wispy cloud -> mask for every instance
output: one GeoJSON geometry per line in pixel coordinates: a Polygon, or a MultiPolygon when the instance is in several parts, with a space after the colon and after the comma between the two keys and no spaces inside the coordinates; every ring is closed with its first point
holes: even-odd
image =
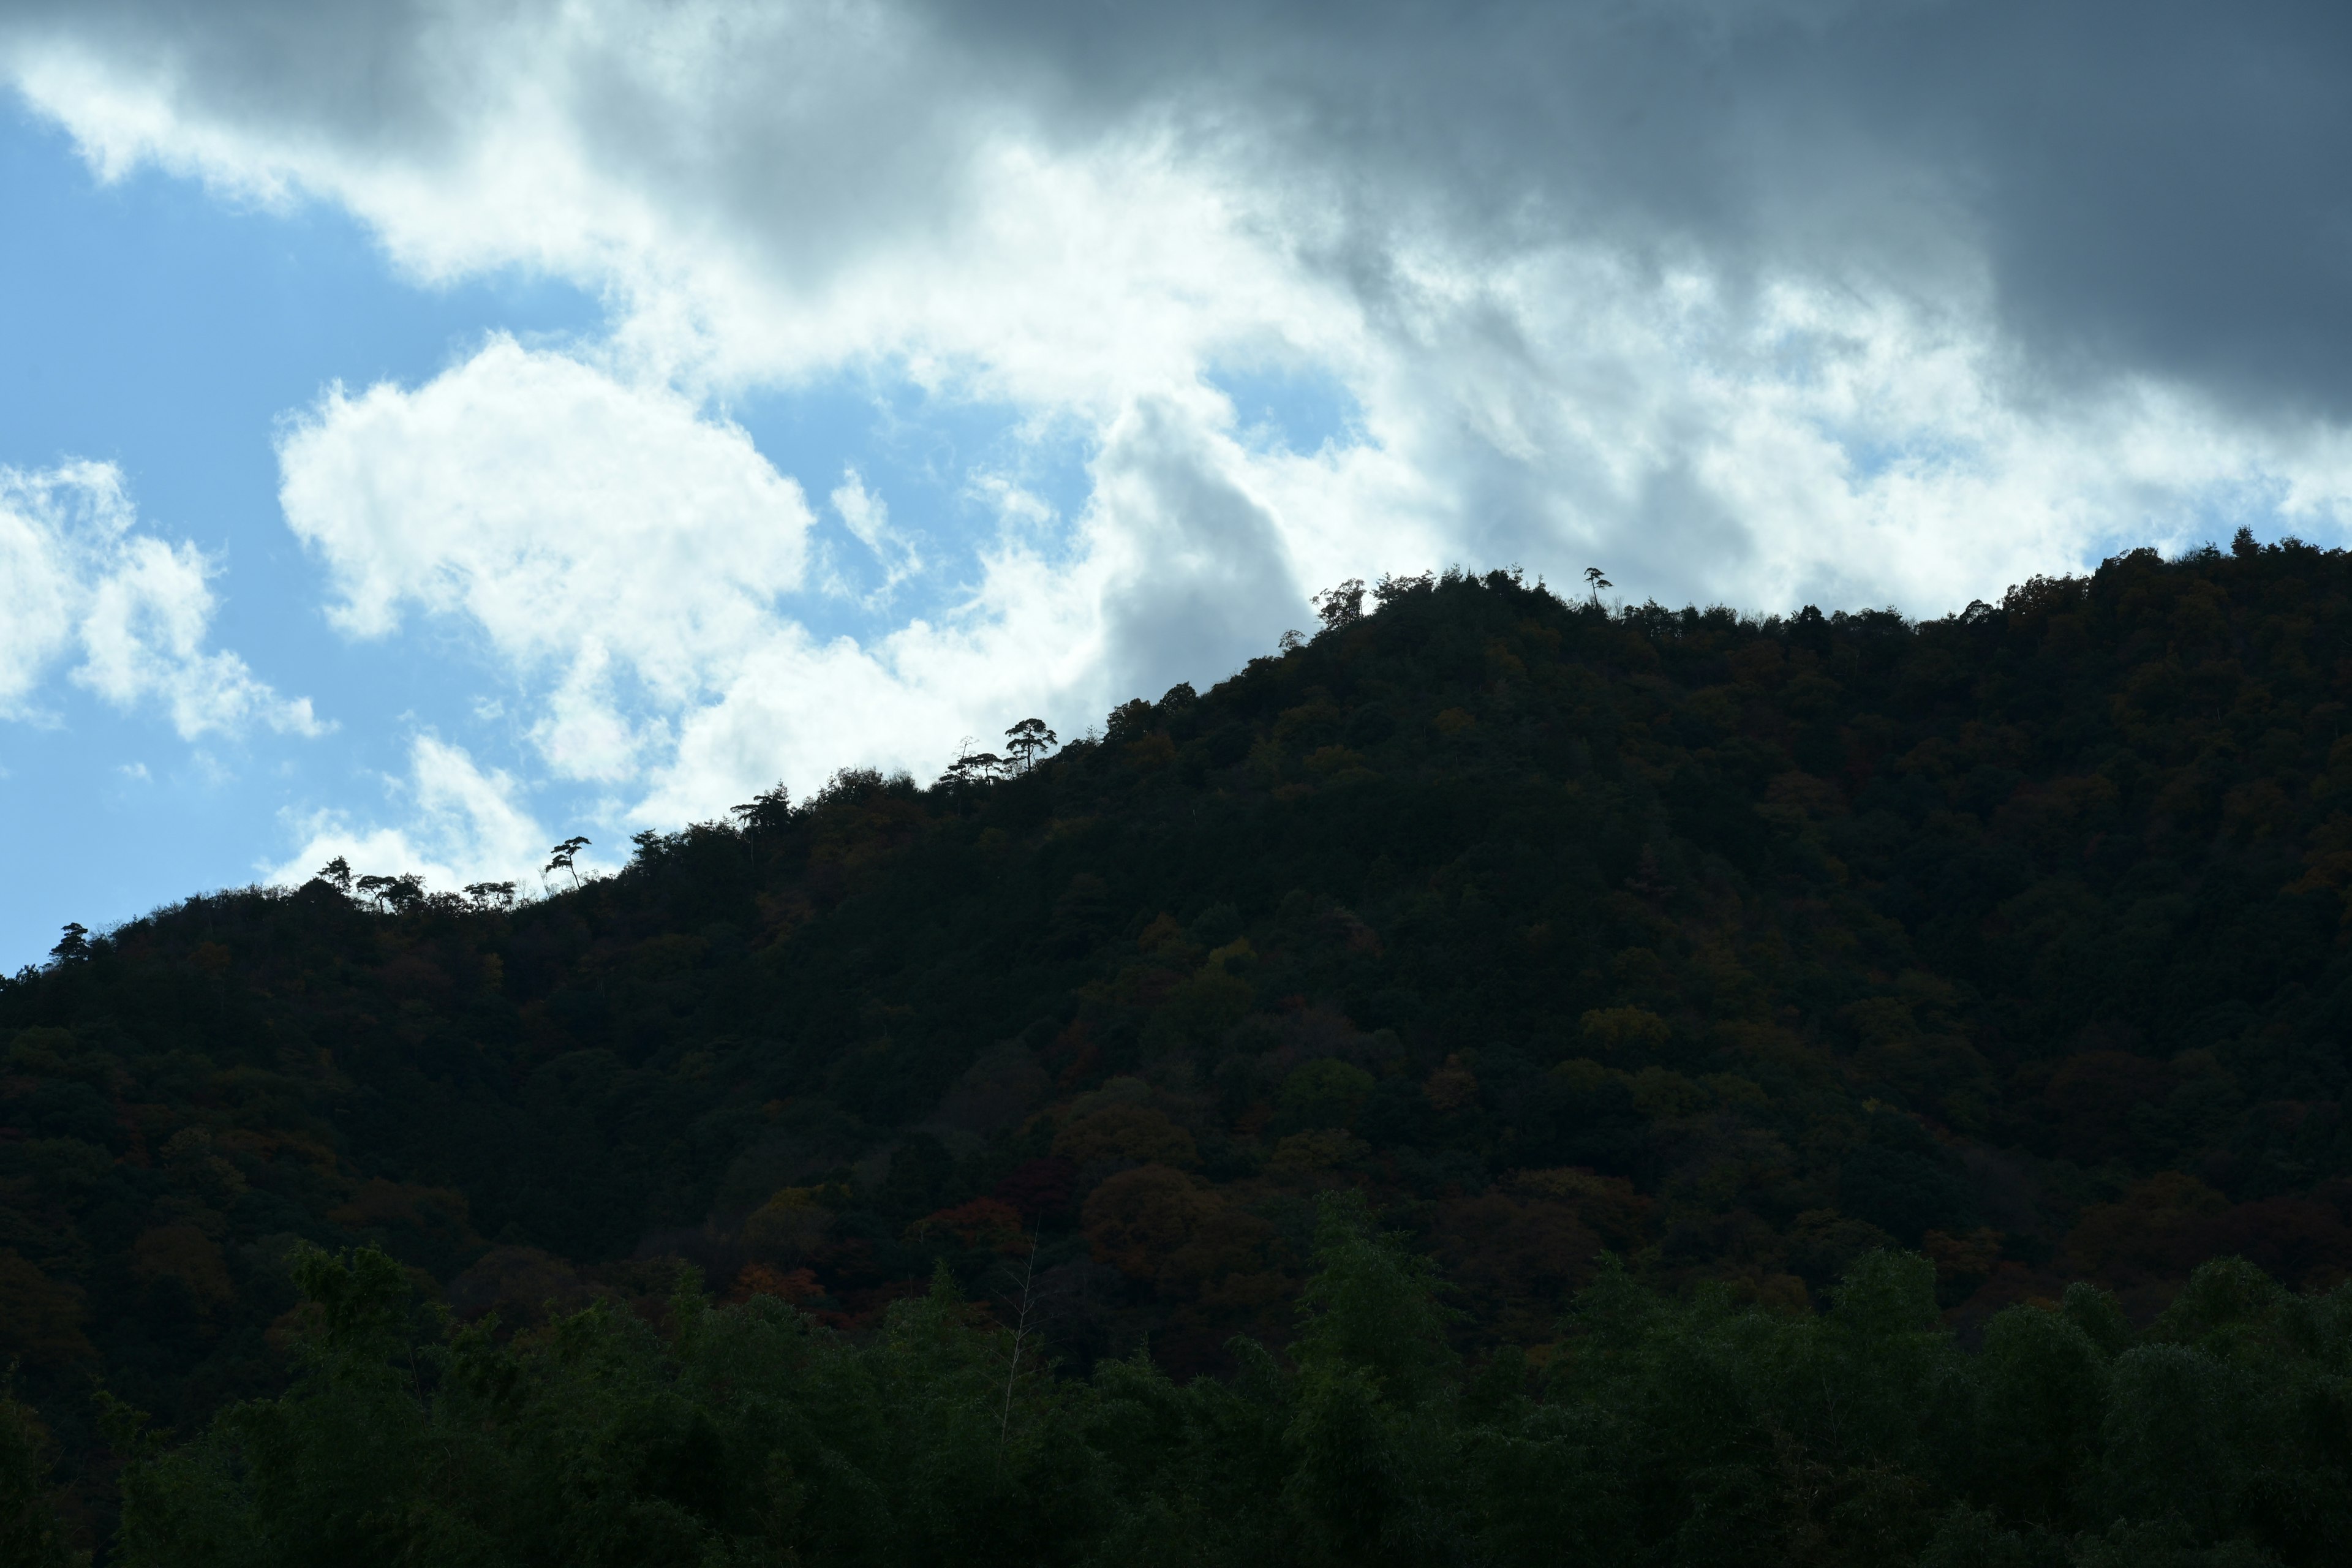
{"type": "Polygon", "coordinates": [[[885,574],[881,584],[867,596],[869,603],[887,602],[891,589],[923,569],[922,558],[913,541],[891,528],[887,501],[868,489],[856,467],[845,469],[843,479],[828,498],[846,529],[864,545],[885,574]]]}

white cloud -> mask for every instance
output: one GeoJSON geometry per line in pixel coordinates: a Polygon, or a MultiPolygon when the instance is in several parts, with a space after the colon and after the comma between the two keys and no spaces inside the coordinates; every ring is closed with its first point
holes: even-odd
{"type": "Polygon", "coordinates": [[[422,876],[430,887],[446,890],[475,881],[512,880],[526,889],[535,888],[550,838],[521,800],[523,786],[504,770],[483,768],[466,750],[429,735],[415,736],[410,743],[407,774],[383,781],[392,825],[373,821],[358,825],[346,811],[321,811],[289,819],[287,826],[302,846],[282,863],[260,868],[269,881],[299,883],[337,857],[343,857],[358,874],[422,876]]]}
{"type": "Polygon", "coordinates": [[[0,619],[0,717],[37,720],[45,714],[38,693],[55,668],[79,655],[69,678],[121,710],[160,703],[184,739],[239,732],[255,723],[306,736],[323,732],[307,699],[282,700],[235,654],[204,647],[215,604],[207,581],[215,569],[192,542],[171,544],[141,531],[121,474],[111,464],[77,462],[37,473],[0,468],[0,598],[9,609],[0,619]]]}
{"type": "MultiPolygon", "coordinates": [[[[1602,255],[1566,250],[1531,258],[1467,290],[1452,273],[1421,289],[1408,328],[1367,393],[1381,493],[1367,510],[1426,520],[1423,543],[1481,563],[1517,561],[1562,581],[1595,560],[1633,594],[1770,608],[1889,603],[1935,615],[2040,572],[2072,570],[2118,544],[2186,542],[2267,493],[2289,520],[2336,535],[2352,511],[2343,431],[2259,426],[2190,388],[2130,376],[2055,398],[2025,374],[1982,310],[1794,279],[1736,295],[1705,272],[1634,279],[1602,255]]],[[[1330,580],[1356,537],[1318,533],[1309,581],[1330,580]]],[[[1307,464],[1277,509],[1293,515],[1332,465],[1307,464]]]]}
{"type": "MultiPolygon", "coordinates": [[[[1117,700],[1242,664],[1305,608],[1281,530],[1250,489],[1261,478],[1242,445],[1214,429],[1221,398],[1196,388],[1187,407],[1172,400],[1145,402],[1109,426],[1091,466],[1094,497],[1065,549],[1048,556],[1027,539],[1034,511],[1007,487],[1007,528],[982,552],[981,578],[936,616],[915,619],[863,645],[843,638],[822,644],[794,626],[780,625],[715,700],[681,718],[674,756],[656,772],[636,816],[661,823],[709,815],[779,777],[804,794],[838,764],[855,762],[927,773],[945,763],[963,733],[992,735],[1013,719],[1036,713],[1072,734],[1117,700]]],[[[1326,472],[1345,476],[1350,458],[1334,455],[1326,472]]],[[[1329,501],[1345,506],[1344,485],[1329,501]]]]}
{"type": "Polygon", "coordinates": [[[336,597],[331,618],[359,637],[389,636],[411,607],[469,622],[503,662],[525,675],[555,675],[554,697],[534,736],[558,773],[584,780],[626,777],[660,731],[629,718],[638,692],[656,713],[687,705],[719,683],[774,624],[776,597],[800,585],[811,515],[797,484],[778,475],[740,429],[710,418],[669,387],[630,383],[562,353],[530,351],[503,337],[422,388],[380,384],[354,396],[337,387],[280,437],[281,499],[289,526],[325,562],[336,597]]]}

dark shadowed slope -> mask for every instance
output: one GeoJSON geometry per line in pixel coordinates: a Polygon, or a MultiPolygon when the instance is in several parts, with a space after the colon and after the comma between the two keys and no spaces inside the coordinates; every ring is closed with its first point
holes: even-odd
{"type": "Polygon", "coordinates": [[[626,872],[509,909],[448,895],[355,899],[327,884],[192,899],[0,986],[0,1338],[68,1450],[89,1445],[88,1373],[184,1428],[227,1397],[280,1386],[296,1244],[379,1243],[461,1314],[666,1297],[679,1256],[719,1294],[781,1296],[852,1331],[947,1269],[985,1293],[1033,1236],[1046,1333],[1075,1367],[1148,1343],[1166,1368],[1223,1369],[1233,1333],[1284,1342],[1310,1259],[1317,1194],[1355,1188],[1455,1282],[1459,1345],[1544,1347],[1605,1249],[1669,1293],[1709,1279],[1775,1310],[1805,1311],[1874,1247],[1922,1249],[1958,1324],[2089,1278],[2145,1319],[2208,1257],[2240,1253],[2293,1287],[2332,1286],[2352,1267],[2352,1138],[2344,1126],[2352,847],[2352,558],[2244,540],[2170,563],[2145,551],[1931,624],[1879,612],[1776,619],[1571,603],[1505,574],[1390,583],[1312,639],[1216,687],[1117,709],[1101,738],[932,785],[845,772],[815,799],[641,840],[626,872]]]}

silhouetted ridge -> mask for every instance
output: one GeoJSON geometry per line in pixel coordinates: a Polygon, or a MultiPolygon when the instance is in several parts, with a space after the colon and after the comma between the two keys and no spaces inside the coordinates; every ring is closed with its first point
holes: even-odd
{"type": "MultiPolygon", "coordinates": [[[[1349,584],[1317,599],[1323,630],[1211,689],[1129,702],[1066,744],[1030,720],[929,784],[852,768],[801,803],[775,789],[718,821],[638,837],[625,871],[520,902],[499,884],[436,893],[387,868],[198,899],[95,937],[0,986],[0,1347],[72,1455],[91,1451],[88,1374],[187,1434],[224,1400],[284,1385],[299,1245],[380,1247],[468,1321],[495,1309],[505,1331],[601,1300],[677,1331],[676,1259],[715,1298],[783,1303],[847,1336],[1004,1290],[1006,1259],[1030,1267],[1031,1331],[1101,1399],[1139,1345],[1167,1373],[1274,1377],[1233,1336],[1273,1347],[1291,1422],[1349,1366],[1396,1412],[1445,1394],[1474,1446],[1587,1406],[1631,1423],[1671,1367],[1588,1360],[1621,1310],[1644,1355],[1831,1357],[1855,1290],[1892,1290],[1867,1354],[1899,1362],[1938,1310],[1985,1356],[2098,1357],[2060,1468],[2013,1482],[1950,1469],[1993,1439],[1911,1427],[1883,1463],[1815,1435],[1759,1384],[1747,1410],[1828,1468],[1814,1481],[1734,1455],[1787,1530],[1790,1487],[1912,1514],[1884,1547],[1906,1561],[1934,1538],[2057,1542],[2116,1520],[2206,1544],[2256,1528],[2251,1493],[2171,1524],[2113,1436],[2132,1379],[2175,1376],[2136,1336],[2208,1258],[2242,1256],[2247,1319],[2300,1346],[2294,1378],[2345,1375],[2345,1297],[2316,1298],[2352,1271],[2352,1138],[2343,1117],[2352,1001],[2352,560],[2242,534],[2230,552],[2132,553],[1928,623],[1882,611],[1768,618],[1564,599],[1507,573],[1349,584]],[[1296,1336],[1332,1193],[1408,1240],[1379,1265],[1449,1282],[1411,1375],[1296,1336]],[[1475,1372],[1524,1352],[1552,1380],[1475,1372]]],[[[1667,1552],[1696,1448],[1611,1493],[1628,1562],[1667,1552]]],[[[1312,1505],[1295,1480],[1284,1551],[1370,1562],[1419,1528],[1390,1520],[1351,1546],[1312,1505]]],[[[2279,1562],[2330,1562],[2315,1512],[2260,1539],[2279,1562]]],[[[646,1346],[638,1377],[673,1378],[699,1351],[646,1346]]]]}

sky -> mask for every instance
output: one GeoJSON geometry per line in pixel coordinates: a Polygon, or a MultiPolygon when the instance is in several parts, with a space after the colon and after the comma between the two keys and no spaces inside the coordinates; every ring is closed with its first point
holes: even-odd
{"type": "Polygon", "coordinates": [[[2352,16],[2326,5],[1791,0],[1395,4],[545,0],[319,5],[276,0],[0,0],[0,969],[40,961],[68,920],[100,929],[196,890],[301,879],[337,854],[364,871],[538,886],[550,843],[584,834],[583,867],[619,864],[631,833],[709,818],[780,780],[803,797],[844,765],[935,772],[1033,713],[1073,736],[1128,698],[1215,682],[1303,625],[1319,587],[1459,563],[1570,584],[1599,564],[1626,597],[1771,611],[1889,605],[1929,616],[2143,543],[2173,552],[2235,531],[2342,543],[2352,496],[2352,16]]]}

